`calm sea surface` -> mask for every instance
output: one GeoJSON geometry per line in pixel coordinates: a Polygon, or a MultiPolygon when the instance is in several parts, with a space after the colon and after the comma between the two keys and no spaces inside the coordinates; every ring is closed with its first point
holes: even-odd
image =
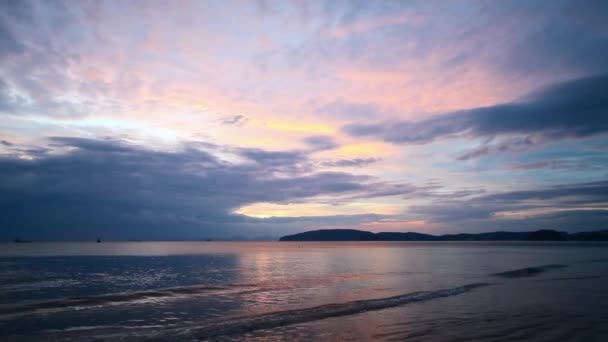
{"type": "Polygon", "coordinates": [[[502,341],[519,340],[544,341],[608,341],[608,243],[513,243],[411,242],[405,243],[181,242],[36,243],[0,244],[0,341],[102,341],[161,340],[178,341],[211,340],[283,341],[314,340],[502,341]]]}

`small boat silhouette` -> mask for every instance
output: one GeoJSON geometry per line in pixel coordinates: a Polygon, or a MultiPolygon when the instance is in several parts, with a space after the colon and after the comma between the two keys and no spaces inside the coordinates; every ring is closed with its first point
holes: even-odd
{"type": "Polygon", "coordinates": [[[98,237],[96,241],[97,243],[101,243],[101,238],[98,237]]]}
{"type": "Polygon", "coordinates": [[[15,238],[14,242],[17,243],[30,243],[33,241],[26,240],[22,240],[19,238],[15,238]]]}

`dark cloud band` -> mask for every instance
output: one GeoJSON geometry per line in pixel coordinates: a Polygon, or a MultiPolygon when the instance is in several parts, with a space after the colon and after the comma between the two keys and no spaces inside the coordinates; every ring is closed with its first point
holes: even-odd
{"type": "MultiPolygon", "coordinates": [[[[218,159],[212,152],[187,146],[175,152],[156,151],[113,140],[98,140],[67,137],[50,138],[50,144],[56,151],[52,153],[45,150],[26,159],[11,155],[0,157],[0,210],[0,238],[9,239],[25,234],[32,239],[69,239],[94,238],[97,234],[118,238],[202,238],[208,236],[228,236],[232,233],[242,234],[248,225],[263,226],[263,219],[248,218],[232,212],[242,206],[258,202],[290,203],[321,196],[332,198],[366,198],[398,195],[413,192],[416,188],[410,185],[383,183],[372,177],[341,172],[311,172],[307,169],[301,169],[296,165],[307,163],[307,155],[302,152],[273,152],[257,149],[231,149],[245,162],[231,163],[218,159]]],[[[266,220],[266,227],[286,221],[318,222],[320,218],[286,218],[280,222],[276,220],[266,220]]],[[[341,217],[342,222],[360,222],[358,218],[341,217]]]]}
{"type": "Polygon", "coordinates": [[[559,84],[534,93],[518,102],[447,113],[430,119],[418,122],[390,122],[379,124],[355,124],[344,127],[344,131],[353,136],[364,136],[375,137],[395,144],[419,144],[431,142],[440,139],[458,136],[481,137],[485,138],[506,135],[532,135],[542,140],[549,141],[608,133],[608,75],[603,75],[583,78],[559,84]]]}

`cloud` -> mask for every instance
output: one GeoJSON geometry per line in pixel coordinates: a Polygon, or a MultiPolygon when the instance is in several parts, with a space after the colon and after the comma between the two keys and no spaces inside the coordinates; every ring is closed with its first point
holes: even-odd
{"type": "MultiPolygon", "coordinates": [[[[548,186],[529,190],[515,191],[487,194],[461,200],[437,200],[432,205],[412,206],[408,210],[413,214],[419,215],[429,222],[440,222],[458,226],[457,221],[465,221],[484,220],[487,227],[500,224],[501,220],[511,219],[512,227],[518,227],[513,223],[519,220],[525,220],[536,217],[549,217],[547,213],[576,211],[580,217],[586,212],[590,214],[597,213],[598,208],[603,209],[608,201],[608,181],[548,186]],[[502,217],[498,214],[507,214],[502,217]]],[[[573,225],[567,230],[584,230],[587,228],[573,225]]],[[[608,219],[608,214],[602,216],[608,219]]]]}
{"type": "Polygon", "coordinates": [[[531,73],[541,70],[545,71],[562,72],[566,70],[572,70],[595,73],[599,71],[608,71],[608,28],[603,24],[608,13],[608,6],[604,0],[590,0],[584,1],[566,0],[568,1],[553,2],[547,7],[547,3],[531,1],[525,4],[516,2],[506,2],[487,7],[488,11],[492,12],[492,17],[499,20],[494,22],[497,26],[508,25],[510,18],[515,18],[520,33],[510,40],[510,48],[502,57],[504,65],[510,72],[531,73]]]}
{"type": "Polygon", "coordinates": [[[50,137],[49,139],[51,148],[59,146],[64,147],[70,147],[77,148],[81,150],[100,152],[129,152],[136,148],[127,144],[119,140],[111,139],[92,139],[76,137],[50,137]]]}
{"type": "Polygon", "coordinates": [[[480,146],[471,150],[461,154],[456,157],[457,160],[467,160],[476,159],[483,156],[504,152],[522,152],[538,146],[546,142],[545,139],[531,135],[527,135],[525,136],[512,136],[502,137],[499,139],[493,139],[495,138],[488,139],[480,146]],[[499,140],[495,142],[494,140],[499,140]]]}
{"type": "MultiPolygon", "coordinates": [[[[552,141],[569,138],[579,138],[608,132],[608,97],[605,90],[608,86],[608,74],[569,81],[549,87],[533,93],[520,101],[493,106],[452,112],[418,122],[390,122],[379,124],[356,124],[344,126],[344,131],[353,136],[360,137],[374,137],[397,144],[422,144],[445,138],[458,137],[490,138],[498,136],[519,135],[528,136],[523,142],[534,140],[552,141]]],[[[484,154],[490,150],[486,147],[460,158],[466,159],[484,154]]],[[[508,149],[507,145],[497,146],[497,150],[508,149]]]]}
{"type": "Polygon", "coordinates": [[[478,232],[501,231],[535,231],[541,229],[550,229],[562,231],[573,232],[605,230],[606,225],[608,222],[608,210],[598,209],[593,210],[563,210],[552,212],[541,213],[533,215],[517,216],[493,217],[489,218],[483,217],[467,219],[466,218],[453,223],[436,223],[442,233],[462,233],[466,226],[466,232],[474,233],[478,232]]]}
{"type": "Polygon", "coordinates": [[[18,95],[14,94],[7,82],[1,79],[0,80],[0,113],[17,113],[21,112],[26,105],[25,99],[18,95]]]}
{"type": "Polygon", "coordinates": [[[340,100],[334,101],[319,107],[315,111],[318,115],[342,119],[367,119],[376,117],[383,111],[373,104],[357,103],[340,100]]]}
{"type": "MultiPolygon", "coordinates": [[[[215,156],[213,151],[204,151],[188,145],[176,152],[157,151],[112,140],[54,137],[49,140],[56,152],[31,156],[27,159],[10,156],[0,157],[0,216],[1,238],[10,239],[19,236],[35,239],[91,239],[101,234],[109,238],[182,238],[227,237],[231,234],[252,235],[246,231],[249,224],[255,223],[258,234],[275,221],[259,221],[232,213],[238,208],[255,202],[284,203],[296,202],[320,196],[329,198],[354,197],[369,198],[386,196],[404,191],[404,185],[384,183],[372,177],[341,172],[314,172],[274,175],[273,171],[280,167],[299,162],[300,154],[262,151],[255,149],[236,149],[240,158],[250,161],[242,163],[224,161],[215,156]]],[[[311,218],[305,219],[294,218],[290,220],[295,226],[300,221],[310,222],[311,218]]]]}
{"type": "Polygon", "coordinates": [[[24,1],[17,2],[3,2],[0,5],[1,12],[4,14],[0,16],[1,20],[0,21],[0,59],[19,53],[23,51],[23,47],[10,27],[9,22],[11,18],[18,18],[26,12],[27,12],[28,3],[24,1]]]}
{"type": "Polygon", "coordinates": [[[260,169],[263,173],[290,175],[298,174],[304,172],[312,172],[312,165],[306,152],[302,151],[267,151],[263,149],[253,148],[229,148],[228,150],[247,160],[260,169]]]}
{"type": "Polygon", "coordinates": [[[237,115],[224,117],[220,122],[224,125],[241,125],[245,123],[245,122],[249,119],[243,115],[237,115]]]}
{"type": "Polygon", "coordinates": [[[70,238],[105,231],[119,237],[134,235],[165,238],[220,236],[235,232],[249,236],[249,226],[265,229],[319,228],[323,220],[338,225],[374,219],[370,216],[324,217],[304,222],[304,218],[256,219],[234,214],[233,209],[256,202],[350,204],[358,214],[389,203],[392,208],[417,204],[418,214],[446,224],[461,211],[478,219],[461,218],[456,222],[481,222],[491,228],[501,210],[534,210],[554,206],[562,210],[576,210],[584,204],[562,203],[563,198],[483,202],[480,191],[513,185],[533,187],[538,182],[605,178],[605,153],[606,109],[608,34],[606,1],[560,1],[476,2],[376,2],[328,1],[269,4],[259,11],[256,3],[210,2],[184,2],[178,7],[158,3],[33,1],[3,1],[0,11],[0,135],[14,146],[0,142],[2,173],[0,200],[3,205],[0,231],[5,237],[22,230],[70,238]],[[472,187],[452,193],[393,182],[397,178],[424,182],[423,177],[437,177],[446,188],[472,187]],[[340,127],[353,136],[388,141],[397,144],[424,144],[441,141],[446,143],[404,148],[345,137],[334,129],[340,127]],[[499,154],[501,159],[451,164],[449,159],[471,160],[499,154]],[[216,144],[196,144],[184,140],[202,136],[216,144]],[[423,204],[431,201],[442,208],[424,214],[423,204]],[[572,80],[520,97],[531,90],[568,79],[572,80]],[[139,146],[103,136],[128,137],[139,146]],[[511,157],[526,150],[525,161],[511,157]],[[40,143],[48,135],[62,136],[40,143]],[[347,172],[318,172],[324,168],[347,172]],[[362,200],[376,196],[393,196],[389,198],[362,200]],[[87,135],[96,139],[66,137],[87,135]],[[579,160],[584,170],[575,167],[579,160]]]}
{"type": "Polygon", "coordinates": [[[522,163],[513,165],[511,168],[515,170],[523,170],[546,169],[552,170],[569,169],[574,169],[589,168],[586,164],[580,161],[566,160],[545,160],[536,162],[522,163]]]}
{"type": "Polygon", "coordinates": [[[371,157],[369,158],[365,158],[343,159],[335,160],[322,162],[321,164],[326,167],[360,167],[378,162],[383,159],[371,157]]]}
{"type": "Polygon", "coordinates": [[[557,185],[538,189],[508,192],[488,195],[477,198],[476,201],[488,203],[488,202],[495,203],[505,204],[529,200],[535,200],[552,201],[553,204],[568,205],[566,204],[589,205],[595,205],[608,202],[608,181],[600,181],[596,182],[576,184],[557,185]]]}
{"type": "Polygon", "coordinates": [[[22,47],[9,30],[3,22],[0,22],[0,56],[5,57],[3,56],[9,55],[20,52],[22,49],[22,47]]]}
{"type": "Polygon", "coordinates": [[[84,13],[75,10],[68,4],[58,1],[52,3],[29,1],[13,1],[0,3],[0,73],[2,77],[0,81],[0,114],[17,115],[34,115],[61,118],[73,118],[91,115],[96,97],[85,94],[84,88],[91,87],[91,83],[83,79],[78,79],[74,67],[83,61],[77,47],[86,39],[89,32],[88,28],[78,29],[78,34],[73,34],[74,26],[83,21],[84,13]]]}
{"type": "Polygon", "coordinates": [[[310,136],[303,139],[304,142],[311,147],[314,151],[318,151],[329,150],[337,148],[339,145],[334,141],[332,137],[324,135],[317,135],[315,136],[310,136]]]}
{"type": "Polygon", "coordinates": [[[422,23],[427,19],[423,16],[415,13],[401,13],[397,14],[389,14],[382,16],[369,18],[362,20],[356,20],[336,27],[331,31],[330,35],[335,38],[345,38],[354,34],[361,34],[387,27],[403,25],[405,24],[412,25],[418,25],[422,23]]]}

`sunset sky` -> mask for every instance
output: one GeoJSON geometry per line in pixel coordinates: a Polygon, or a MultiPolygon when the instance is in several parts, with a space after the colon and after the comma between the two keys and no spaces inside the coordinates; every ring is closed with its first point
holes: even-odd
{"type": "Polygon", "coordinates": [[[219,1],[1,1],[0,8],[0,239],[93,239],[99,236],[109,239],[271,238],[306,230],[332,228],[439,233],[555,229],[574,232],[608,228],[608,1],[219,1]]]}

